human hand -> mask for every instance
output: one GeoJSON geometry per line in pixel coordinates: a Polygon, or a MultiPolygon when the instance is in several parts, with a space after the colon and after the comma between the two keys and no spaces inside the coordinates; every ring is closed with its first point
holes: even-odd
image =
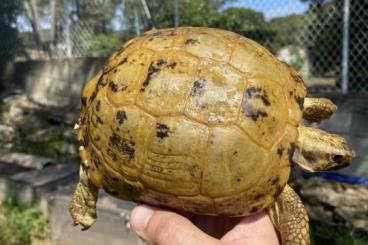
{"type": "Polygon", "coordinates": [[[180,245],[199,245],[197,244],[216,245],[224,244],[233,245],[260,245],[264,244],[271,245],[279,245],[277,234],[269,217],[266,213],[262,212],[252,216],[244,218],[232,218],[205,216],[189,214],[185,214],[181,215],[171,211],[156,208],[145,205],[141,205],[133,209],[130,220],[132,229],[143,239],[151,245],[169,245],[173,244],[180,245]]]}

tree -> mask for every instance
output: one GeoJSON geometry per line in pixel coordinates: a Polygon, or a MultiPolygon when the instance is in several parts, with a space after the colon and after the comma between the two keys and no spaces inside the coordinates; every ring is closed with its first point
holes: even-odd
{"type": "Polygon", "coordinates": [[[299,40],[305,25],[304,20],[304,14],[294,14],[296,15],[291,15],[284,17],[280,17],[274,18],[269,21],[269,26],[276,34],[274,46],[274,49],[278,50],[282,47],[288,45],[298,46],[300,44],[300,40],[299,40]]]}
{"type": "MultiPolygon", "coordinates": [[[[180,22],[180,26],[211,26],[213,19],[217,17],[217,8],[221,5],[227,1],[195,0],[182,0],[179,2],[180,22]]],[[[174,18],[173,1],[165,1],[161,4],[160,1],[150,1],[148,2],[150,9],[154,9],[156,5],[160,6],[159,10],[156,6],[156,12],[152,11],[153,15],[153,18],[157,28],[174,27],[174,18]]]]}
{"type": "Polygon", "coordinates": [[[19,4],[18,0],[0,0],[0,31],[1,35],[0,42],[0,79],[1,79],[4,68],[7,62],[12,60],[13,58],[20,49],[20,44],[16,29],[14,26],[16,21],[16,17],[19,10],[18,5],[19,4]]]}
{"type": "Polygon", "coordinates": [[[275,51],[273,47],[276,45],[273,45],[275,38],[275,31],[273,31],[265,20],[263,13],[255,11],[251,9],[243,8],[229,8],[218,14],[218,18],[215,18],[212,24],[213,28],[214,27],[220,28],[235,32],[241,35],[245,36],[254,40],[266,46],[273,51],[275,51]]]}

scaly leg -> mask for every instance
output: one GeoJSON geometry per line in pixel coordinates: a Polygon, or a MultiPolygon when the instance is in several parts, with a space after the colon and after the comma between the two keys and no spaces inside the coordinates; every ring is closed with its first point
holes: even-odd
{"type": "Polygon", "coordinates": [[[303,204],[299,197],[289,185],[286,185],[283,191],[277,199],[273,206],[269,208],[269,215],[276,228],[279,232],[280,237],[282,245],[309,245],[310,243],[308,216],[303,204]]]}
{"type": "Polygon", "coordinates": [[[83,230],[88,229],[95,221],[97,217],[96,212],[96,204],[98,196],[98,188],[88,179],[87,172],[81,164],[80,171],[80,178],[75,191],[72,197],[71,204],[70,202],[69,210],[74,221],[74,225],[81,225],[83,230]]]}

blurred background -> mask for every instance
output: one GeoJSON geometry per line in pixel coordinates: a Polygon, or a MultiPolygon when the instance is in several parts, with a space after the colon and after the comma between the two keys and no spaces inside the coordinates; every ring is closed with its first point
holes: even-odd
{"type": "Polygon", "coordinates": [[[140,244],[129,226],[129,213],[134,204],[113,199],[101,193],[98,210],[99,218],[93,229],[83,233],[72,227],[67,208],[71,192],[75,187],[79,163],[76,138],[72,126],[78,117],[81,91],[84,85],[103,65],[109,54],[120,48],[123,42],[148,30],[178,26],[203,26],[227,29],[255,40],[265,46],[280,59],[290,64],[303,76],[311,96],[324,96],[334,101],[339,108],[332,118],[318,126],[344,136],[358,154],[351,167],[329,174],[318,174],[312,175],[295,171],[291,183],[304,200],[312,220],[312,239],[314,244],[368,244],[368,32],[368,1],[363,0],[143,0],[0,0],[0,202],[0,245],[48,244],[140,244]]]}

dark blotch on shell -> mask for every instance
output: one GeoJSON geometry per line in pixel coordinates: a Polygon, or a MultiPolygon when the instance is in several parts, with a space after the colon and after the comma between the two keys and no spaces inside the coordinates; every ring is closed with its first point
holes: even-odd
{"type": "Polygon", "coordinates": [[[148,69],[147,77],[146,78],[142,85],[141,89],[140,89],[142,92],[146,90],[145,89],[149,84],[149,83],[151,80],[154,74],[160,71],[160,68],[155,67],[153,63],[151,63],[148,69]]]}
{"type": "Polygon", "coordinates": [[[277,177],[273,179],[271,183],[273,185],[274,185],[278,184],[280,180],[279,177],[277,177]]]}
{"type": "Polygon", "coordinates": [[[188,39],[185,41],[185,45],[193,45],[201,43],[197,40],[195,39],[188,39]]]}
{"type": "Polygon", "coordinates": [[[246,117],[250,117],[252,120],[256,122],[257,121],[259,117],[266,117],[268,116],[267,112],[266,112],[262,109],[258,109],[254,110],[249,104],[246,100],[243,103],[242,109],[246,117]]]}
{"type": "Polygon", "coordinates": [[[175,62],[172,63],[167,65],[168,68],[174,69],[176,67],[177,63],[175,62]]]}
{"type": "Polygon", "coordinates": [[[167,62],[167,61],[163,59],[159,59],[156,64],[158,65],[156,66],[161,66],[168,63],[167,62]]]}
{"type": "Polygon", "coordinates": [[[96,104],[95,108],[97,112],[100,111],[101,106],[101,102],[99,99],[96,104]]]}
{"type": "Polygon", "coordinates": [[[156,32],[150,35],[152,36],[149,38],[149,41],[151,41],[155,39],[157,37],[161,36],[163,33],[161,31],[157,31],[159,32],[156,32]]]}
{"type": "Polygon", "coordinates": [[[114,82],[110,82],[109,85],[110,90],[115,93],[118,91],[118,87],[114,82]]]}
{"type": "Polygon", "coordinates": [[[124,139],[117,135],[118,134],[113,133],[113,134],[109,139],[109,145],[126,155],[130,156],[129,157],[133,158],[135,154],[135,147],[134,149],[135,144],[132,140],[124,139]]]}
{"type": "Polygon", "coordinates": [[[163,32],[159,31],[154,33],[153,32],[152,37],[156,37],[161,35],[162,33],[163,32]]]}
{"type": "Polygon", "coordinates": [[[251,87],[247,89],[246,90],[246,95],[251,98],[252,98],[254,94],[261,92],[263,90],[260,88],[255,87],[251,87]]]}
{"type": "Polygon", "coordinates": [[[195,81],[191,90],[190,95],[190,96],[194,97],[192,96],[199,96],[203,95],[205,89],[203,88],[205,88],[206,80],[202,78],[198,79],[200,80],[195,81]]]}
{"type": "Polygon", "coordinates": [[[292,76],[293,80],[297,83],[300,83],[304,84],[304,81],[300,75],[296,74],[292,74],[292,76]]]}
{"type": "Polygon", "coordinates": [[[271,104],[268,99],[266,95],[262,95],[261,97],[262,101],[264,104],[264,105],[269,106],[271,104]]]}
{"type": "Polygon", "coordinates": [[[125,58],[120,62],[119,61],[118,65],[122,65],[128,62],[128,58],[127,57],[125,58]]]}
{"type": "Polygon", "coordinates": [[[277,154],[281,157],[282,157],[284,149],[284,148],[281,144],[277,149],[277,154]]]}
{"type": "Polygon", "coordinates": [[[170,132],[170,130],[167,125],[163,124],[159,124],[159,122],[156,126],[156,135],[157,137],[162,139],[168,137],[170,132]]]}
{"type": "Polygon", "coordinates": [[[254,200],[258,201],[260,199],[265,196],[263,195],[265,194],[257,194],[254,198],[254,200]]]}
{"type": "Polygon", "coordinates": [[[302,97],[296,96],[294,97],[296,101],[299,106],[299,107],[302,111],[304,108],[304,98],[302,97]]]}
{"type": "Polygon", "coordinates": [[[249,102],[254,99],[261,99],[263,103],[265,106],[269,106],[270,102],[268,101],[267,97],[262,89],[257,87],[249,87],[244,93],[244,97],[242,103],[242,110],[246,117],[250,117],[253,121],[257,121],[259,117],[267,117],[268,115],[266,111],[262,108],[254,108],[254,106],[249,102]]]}
{"type": "Polygon", "coordinates": [[[96,122],[102,125],[104,124],[103,120],[98,116],[97,117],[96,122]]]}
{"type": "Polygon", "coordinates": [[[81,104],[84,106],[86,106],[87,98],[83,96],[81,99],[81,104]]]}
{"type": "Polygon", "coordinates": [[[92,102],[95,98],[97,95],[97,91],[93,91],[89,99],[89,102],[92,102]]]}
{"type": "Polygon", "coordinates": [[[125,120],[126,121],[127,119],[126,112],[124,111],[117,111],[116,116],[116,120],[117,120],[119,124],[123,124],[125,120]]]}

